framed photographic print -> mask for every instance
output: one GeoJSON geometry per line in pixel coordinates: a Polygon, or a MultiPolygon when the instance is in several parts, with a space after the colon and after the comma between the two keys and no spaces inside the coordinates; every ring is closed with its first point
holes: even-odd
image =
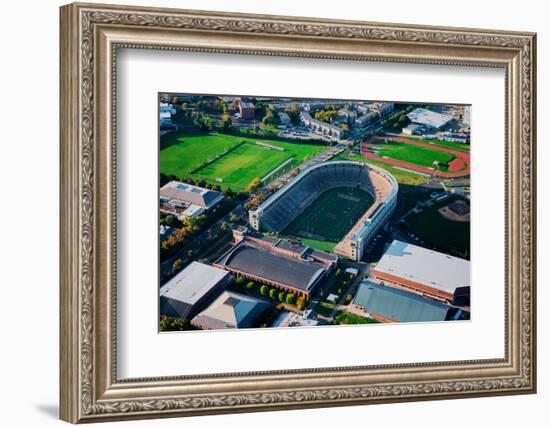
{"type": "Polygon", "coordinates": [[[61,9],[61,418],[74,423],[83,422],[526,393],[536,392],[535,251],[535,34],[527,33],[102,5],[70,4],[61,9]]]}

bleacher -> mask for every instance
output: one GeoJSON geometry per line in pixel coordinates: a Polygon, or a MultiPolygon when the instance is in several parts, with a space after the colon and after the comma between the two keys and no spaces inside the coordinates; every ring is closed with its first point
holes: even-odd
{"type": "Polygon", "coordinates": [[[358,187],[376,197],[376,192],[370,177],[368,166],[357,163],[341,161],[325,163],[316,165],[304,171],[280,190],[266,203],[259,208],[263,210],[261,217],[261,229],[268,231],[279,232],[285,228],[321,194],[330,189],[340,187],[358,187]]]}

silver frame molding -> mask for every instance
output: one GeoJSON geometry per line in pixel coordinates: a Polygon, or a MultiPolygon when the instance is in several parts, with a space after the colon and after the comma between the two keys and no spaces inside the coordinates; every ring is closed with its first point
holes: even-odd
{"type": "Polygon", "coordinates": [[[60,70],[61,201],[60,206],[60,418],[71,423],[289,409],[526,393],[536,392],[536,258],[535,105],[536,35],[532,33],[330,20],[76,3],[61,7],[60,70]],[[506,71],[506,86],[503,91],[506,102],[506,160],[505,265],[505,355],[504,359],[260,372],[164,378],[117,379],[116,360],[116,139],[116,54],[118,48],[156,49],[370,61],[498,67],[506,71]]]}

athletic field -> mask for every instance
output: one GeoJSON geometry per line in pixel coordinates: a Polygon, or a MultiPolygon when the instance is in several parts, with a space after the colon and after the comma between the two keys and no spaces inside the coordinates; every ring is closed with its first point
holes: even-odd
{"type": "Polygon", "coordinates": [[[284,230],[282,234],[303,239],[303,243],[318,249],[329,251],[342,239],[374,201],[373,197],[368,193],[358,188],[337,188],[326,191],[322,194],[284,230]]]}
{"type": "Polygon", "coordinates": [[[428,143],[410,138],[406,138],[398,136],[374,136],[361,145],[361,153],[362,157],[391,165],[431,176],[438,176],[444,178],[455,178],[468,176],[470,172],[470,155],[468,151],[449,148],[443,146],[439,143],[428,143]]]}
{"type": "Polygon", "coordinates": [[[292,162],[284,169],[292,167],[304,161],[306,157],[313,156],[324,150],[324,146],[304,143],[296,143],[249,138],[234,135],[212,134],[191,135],[187,136],[180,133],[168,135],[161,139],[160,164],[160,172],[167,175],[173,175],[182,179],[190,177],[194,179],[203,179],[210,184],[218,184],[223,188],[230,188],[237,191],[245,187],[256,177],[262,178],[285,161],[292,158],[292,162]],[[256,141],[282,148],[282,151],[257,145],[256,141]]]}
{"type": "Polygon", "coordinates": [[[470,251],[470,222],[461,222],[448,220],[438,212],[438,209],[449,204],[453,201],[461,198],[455,197],[451,198],[423,209],[422,212],[408,215],[405,221],[405,228],[409,230],[427,243],[432,245],[442,250],[447,251],[457,256],[464,257],[469,259],[470,251]]]}
{"type": "Polygon", "coordinates": [[[387,144],[383,143],[369,145],[369,148],[380,157],[386,157],[428,167],[432,167],[436,161],[441,165],[446,165],[456,157],[451,154],[405,143],[393,141],[387,144]]]}

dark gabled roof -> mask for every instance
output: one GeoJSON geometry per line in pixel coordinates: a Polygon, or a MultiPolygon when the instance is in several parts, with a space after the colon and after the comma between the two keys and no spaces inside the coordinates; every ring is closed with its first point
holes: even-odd
{"type": "Polygon", "coordinates": [[[381,285],[376,284],[369,281],[364,281],[360,286],[354,299],[353,303],[364,307],[366,311],[395,321],[402,322],[441,321],[445,320],[449,308],[448,306],[412,293],[381,285]]]}
{"type": "Polygon", "coordinates": [[[326,269],[322,263],[314,261],[302,261],[275,253],[269,250],[255,246],[249,243],[241,242],[220,259],[217,263],[228,267],[229,268],[280,283],[296,289],[307,291],[316,280],[326,269]]]}

